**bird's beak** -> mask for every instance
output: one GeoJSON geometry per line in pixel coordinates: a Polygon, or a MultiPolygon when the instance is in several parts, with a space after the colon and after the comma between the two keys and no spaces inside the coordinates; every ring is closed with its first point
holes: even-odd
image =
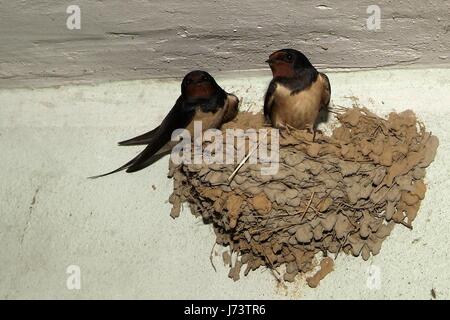
{"type": "Polygon", "coordinates": [[[270,64],[274,61],[271,59],[267,59],[265,62],[269,64],[270,64]]]}

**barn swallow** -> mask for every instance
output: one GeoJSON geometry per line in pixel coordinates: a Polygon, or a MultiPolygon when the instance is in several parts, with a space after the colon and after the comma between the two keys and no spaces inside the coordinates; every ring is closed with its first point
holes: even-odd
{"type": "Polygon", "coordinates": [[[307,129],[313,131],[321,108],[326,109],[330,101],[331,89],[328,77],[324,74],[317,71],[304,54],[294,49],[282,49],[271,54],[266,62],[268,63],[272,71],[273,77],[266,92],[264,104],[264,113],[266,121],[270,123],[275,127],[282,129],[292,127],[299,129],[307,129]]]}
{"type": "Polygon", "coordinates": [[[145,149],[134,158],[119,168],[108,173],[92,177],[90,178],[97,178],[109,175],[124,170],[129,173],[138,171],[147,167],[171,151],[172,147],[178,142],[171,141],[172,132],[178,129],[187,129],[193,137],[194,129],[194,121],[202,121],[202,130],[214,128],[219,128],[224,123],[230,121],[237,115],[239,100],[235,95],[228,93],[221,88],[210,74],[204,71],[195,70],[189,73],[184,77],[181,86],[181,94],[173,107],[159,126],[148,132],[128,140],[127,140],[118,143],[123,146],[140,145],[148,145],[145,149]]]}

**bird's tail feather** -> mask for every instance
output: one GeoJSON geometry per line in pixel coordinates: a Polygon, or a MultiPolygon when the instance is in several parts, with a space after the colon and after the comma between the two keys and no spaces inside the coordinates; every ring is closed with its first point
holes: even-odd
{"type": "Polygon", "coordinates": [[[132,165],[136,158],[133,159],[122,166],[110,172],[104,174],[88,177],[88,179],[95,179],[107,176],[112,174],[115,173],[122,171],[126,169],[130,166],[132,165]]]}
{"type": "Polygon", "coordinates": [[[171,149],[170,145],[166,145],[155,153],[155,154],[148,158],[144,157],[141,159],[137,159],[127,168],[126,172],[129,173],[135,172],[143,169],[149,166],[160,159],[161,158],[169,153],[170,153],[171,149]]]}
{"type": "Polygon", "coordinates": [[[148,132],[130,139],[119,142],[118,141],[118,145],[123,146],[130,146],[139,145],[150,144],[152,140],[155,136],[159,127],[156,128],[148,132]]]}
{"type": "Polygon", "coordinates": [[[107,176],[124,170],[128,173],[136,172],[145,168],[152,164],[161,158],[169,153],[171,149],[169,145],[165,146],[149,157],[146,156],[145,150],[139,154],[134,158],[122,166],[110,172],[104,174],[88,177],[90,179],[95,179],[107,176]]]}

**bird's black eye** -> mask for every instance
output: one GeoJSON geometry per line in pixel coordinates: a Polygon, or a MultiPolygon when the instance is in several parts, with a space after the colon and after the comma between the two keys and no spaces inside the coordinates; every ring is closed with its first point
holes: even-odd
{"type": "Polygon", "coordinates": [[[293,58],[292,54],[288,53],[286,56],[287,61],[292,61],[293,58]]]}
{"type": "Polygon", "coordinates": [[[190,85],[192,82],[192,80],[191,79],[187,79],[186,81],[186,85],[190,85]]]}
{"type": "Polygon", "coordinates": [[[203,81],[207,81],[208,79],[209,78],[205,75],[203,75],[201,79],[203,81]]]}

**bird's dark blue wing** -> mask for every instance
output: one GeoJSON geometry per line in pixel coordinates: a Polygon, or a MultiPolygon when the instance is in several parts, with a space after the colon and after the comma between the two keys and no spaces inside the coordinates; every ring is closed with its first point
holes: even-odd
{"type": "Polygon", "coordinates": [[[277,85],[275,81],[273,79],[270,83],[265,96],[264,105],[264,114],[266,121],[270,122],[270,116],[273,102],[272,104],[271,100],[272,96],[274,93],[277,85]]]}
{"type": "Polygon", "coordinates": [[[194,117],[196,109],[190,106],[187,108],[181,96],[177,101],[175,105],[167,115],[159,127],[157,127],[149,140],[147,147],[139,154],[134,158],[119,168],[108,173],[92,177],[90,178],[96,178],[106,176],[126,169],[127,172],[133,172],[138,171],[150,165],[158,159],[157,155],[158,151],[166,145],[171,139],[171,135],[174,130],[187,127],[194,117]]]}

